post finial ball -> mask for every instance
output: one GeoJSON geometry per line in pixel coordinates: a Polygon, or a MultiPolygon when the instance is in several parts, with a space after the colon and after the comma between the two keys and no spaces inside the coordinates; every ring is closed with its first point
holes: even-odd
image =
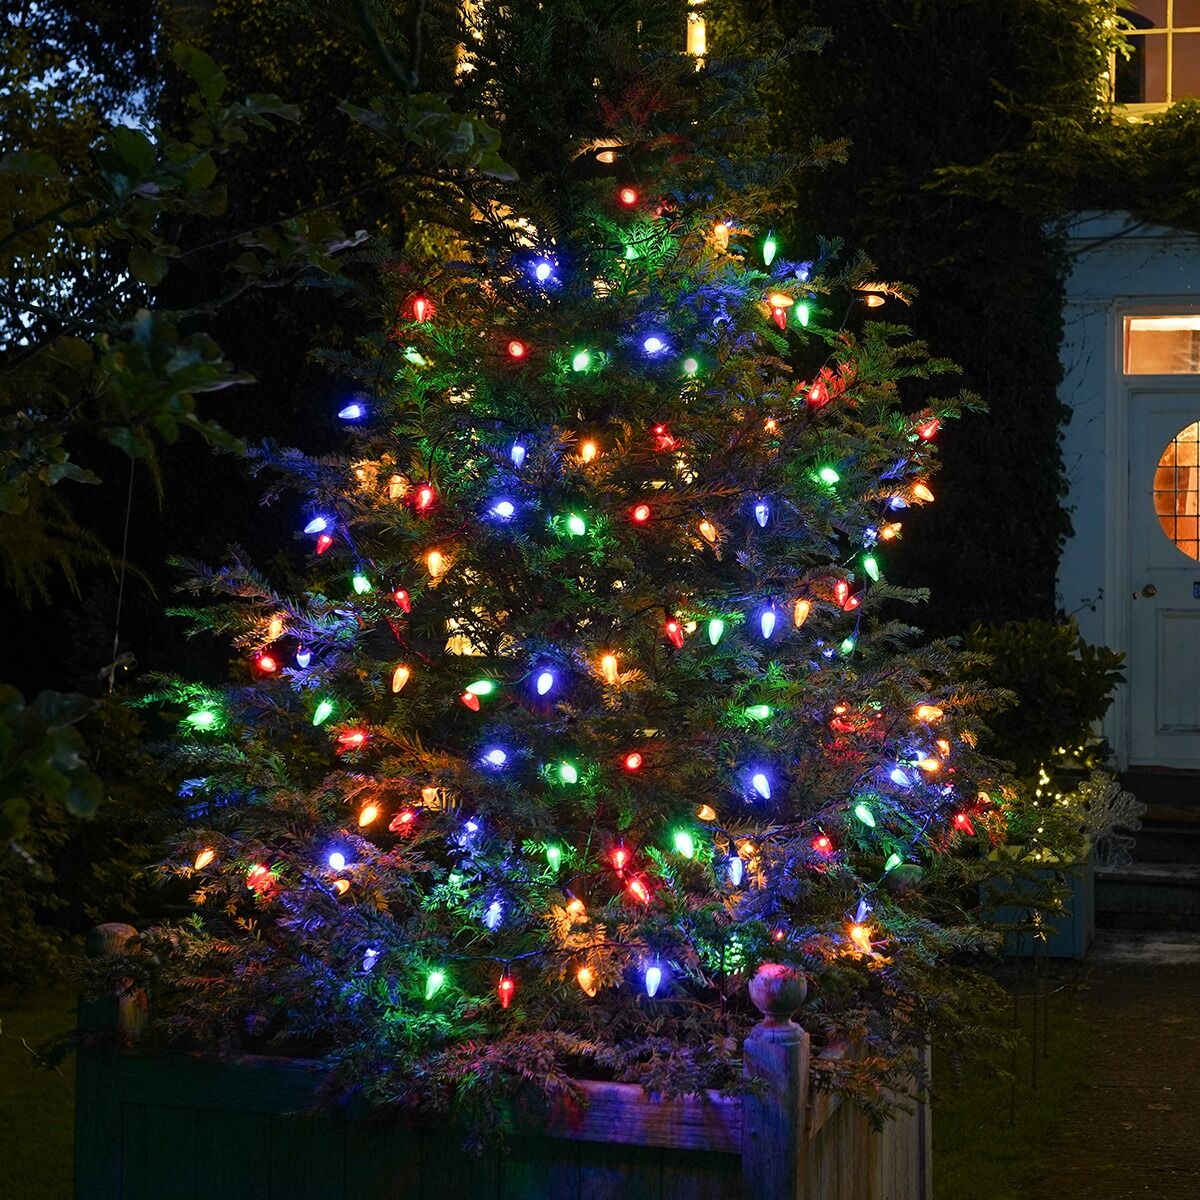
{"type": "Polygon", "coordinates": [[[795,968],[777,963],[761,963],[749,984],[749,993],[752,1001],[764,1017],[763,1025],[769,1028],[790,1025],[792,1015],[802,1006],[807,995],[807,982],[803,973],[795,968]]]}

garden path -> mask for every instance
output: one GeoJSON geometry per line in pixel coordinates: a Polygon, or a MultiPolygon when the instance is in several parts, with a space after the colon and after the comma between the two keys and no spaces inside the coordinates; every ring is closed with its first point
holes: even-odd
{"type": "Polygon", "coordinates": [[[1084,1016],[1094,1028],[1094,1056],[1078,1106],[1065,1122],[1061,1138],[1047,1160],[1041,1180],[1029,1190],[1029,1200],[1196,1200],[1200,1195],[1200,1070],[1200,937],[1196,934],[1102,935],[1082,979],[1080,995],[1084,1016]]]}

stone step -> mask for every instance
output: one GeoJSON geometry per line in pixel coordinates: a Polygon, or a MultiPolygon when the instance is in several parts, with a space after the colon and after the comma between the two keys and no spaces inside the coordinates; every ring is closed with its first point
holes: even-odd
{"type": "Polygon", "coordinates": [[[1089,962],[1170,966],[1200,963],[1200,931],[1141,931],[1110,928],[1097,929],[1096,936],[1087,956],[1089,962]]]}
{"type": "Polygon", "coordinates": [[[1132,852],[1135,862],[1147,864],[1164,864],[1175,863],[1200,864],[1200,824],[1151,821],[1145,820],[1142,827],[1134,836],[1136,840],[1132,852]]]}
{"type": "Polygon", "coordinates": [[[1135,862],[1130,867],[1098,868],[1096,872],[1096,919],[1099,926],[1118,929],[1200,931],[1200,863],[1184,862],[1135,862]]]}

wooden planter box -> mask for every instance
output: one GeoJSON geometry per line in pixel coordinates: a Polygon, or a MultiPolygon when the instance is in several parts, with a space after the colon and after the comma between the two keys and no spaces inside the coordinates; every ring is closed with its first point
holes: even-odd
{"type": "MultiPolygon", "coordinates": [[[[1065,900],[1062,914],[1042,915],[1043,938],[1038,938],[1031,932],[1010,932],[1005,936],[1004,954],[1014,957],[1045,955],[1054,958],[1082,960],[1095,938],[1095,870],[1091,855],[1084,861],[1039,869],[1038,874],[1048,879],[1054,871],[1065,874],[1069,893],[1065,900]]],[[[1010,893],[1009,903],[987,908],[987,919],[1000,924],[1016,924],[1029,922],[1033,909],[1025,907],[1010,893]]],[[[1023,886],[1018,884],[1012,890],[1019,894],[1024,891],[1032,895],[1036,889],[1031,882],[1023,886]]],[[[985,886],[983,894],[984,904],[988,903],[990,892],[985,886]]]]}
{"type": "MultiPolygon", "coordinates": [[[[366,1111],[323,1117],[295,1115],[311,1104],[321,1075],[314,1063],[252,1056],[223,1061],[116,1051],[81,1051],[77,1071],[75,1200],[505,1200],[931,1200],[930,1117],[927,1102],[874,1131],[856,1106],[810,1088],[808,1036],[797,1024],[766,1019],[745,1042],[745,1072],[765,1083],[761,1094],[656,1099],[635,1085],[580,1082],[584,1103],[531,1099],[509,1105],[504,1112],[505,1144],[476,1155],[463,1149],[463,1131],[444,1125],[384,1123],[366,1111]]],[[[80,1021],[129,1028],[138,1015],[128,1000],[85,1007],[80,1021]]]]}

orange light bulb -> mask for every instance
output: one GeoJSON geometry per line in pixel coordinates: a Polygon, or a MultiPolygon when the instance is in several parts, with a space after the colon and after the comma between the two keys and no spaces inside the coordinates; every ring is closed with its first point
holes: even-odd
{"type": "Polygon", "coordinates": [[[193,866],[195,870],[201,870],[213,862],[216,857],[216,853],[214,849],[210,847],[205,847],[196,855],[193,866]]]}
{"type": "Polygon", "coordinates": [[[806,599],[799,599],[795,601],[793,608],[793,624],[798,628],[804,625],[810,614],[811,610],[811,602],[806,599]]]}
{"type": "Polygon", "coordinates": [[[598,987],[596,982],[594,973],[586,964],[577,969],[576,978],[578,984],[585,994],[590,997],[594,997],[597,993],[598,987]]]}
{"type": "Polygon", "coordinates": [[[922,482],[918,482],[913,487],[913,495],[915,499],[925,502],[933,502],[935,498],[933,493],[926,484],[922,482]]]}
{"type": "Polygon", "coordinates": [[[447,560],[440,550],[434,549],[429,551],[426,557],[426,566],[429,573],[433,578],[437,578],[443,574],[447,566],[447,560]]]}
{"type": "Polygon", "coordinates": [[[399,693],[405,686],[411,677],[411,670],[407,665],[401,664],[396,667],[393,672],[391,682],[391,689],[393,693],[399,693]]]}
{"type": "Polygon", "coordinates": [[[718,536],[717,530],[713,523],[705,519],[700,522],[698,527],[702,537],[710,544],[715,544],[718,536]]]}
{"type": "Polygon", "coordinates": [[[366,805],[360,812],[358,818],[358,823],[360,827],[365,827],[371,824],[378,819],[381,809],[375,804],[371,803],[366,805]]]}
{"type": "Polygon", "coordinates": [[[618,661],[616,655],[612,653],[606,653],[601,656],[600,663],[600,670],[606,682],[611,685],[616,685],[619,677],[618,666],[618,661]]]}

